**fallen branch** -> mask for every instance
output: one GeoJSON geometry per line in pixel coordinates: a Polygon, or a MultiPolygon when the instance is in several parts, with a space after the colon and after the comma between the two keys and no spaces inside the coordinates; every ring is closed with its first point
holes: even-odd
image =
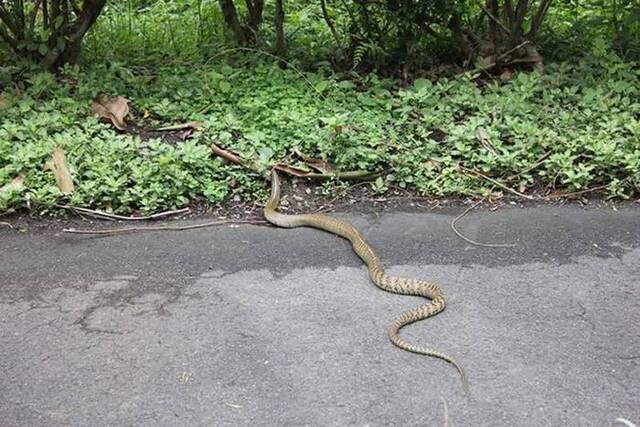
{"type": "Polygon", "coordinates": [[[509,50],[498,56],[498,60],[501,60],[505,58],[512,53],[530,43],[532,43],[528,40],[525,40],[525,41],[521,43],[509,50]]]}
{"type": "Polygon", "coordinates": [[[0,212],[0,217],[2,217],[10,215],[16,212],[14,208],[10,208],[3,212],[0,212]]]}
{"type": "Polygon", "coordinates": [[[279,164],[274,166],[274,169],[292,176],[304,178],[319,179],[334,179],[357,180],[370,178],[379,175],[379,172],[372,172],[360,170],[354,171],[333,171],[325,173],[304,172],[300,169],[291,167],[287,165],[279,164]]]}
{"type": "Polygon", "coordinates": [[[86,208],[64,205],[55,205],[58,207],[75,211],[78,213],[83,213],[101,219],[107,219],[131,221],[152,220],[163,218],[168,216],[182,214],[190,212],[189,208],[167,211],[147,216],[140,216],[136,217],[132,216],[124,216],[86,208]]]}
{"type": "Polygon", "coordinates": [[[212,142],[211,147],[213,153],[220,157],[221,157],[230,162],[241,166],[246,167],[245,163],[242,160],[238,155],[227,150],[225,150],[213,143],[212,142]]]}
{"type": "Polygon", "coordinates": [[[63,229],[63,232],[73,234],[98,235],[110,235],[136,232],[155,231],[180,231],[196,229],[223,225],[248,224],[270,224],[264,220],[222,220],[198,224],[179,226],[160,226],[132,227],[120,228],[105,230],[94,230],[63,229]]]}
{"type": "Polygon", "coordinates": [[[0,220],[0,225],[3,225],[8,227],[12,229],[14,229],[13,225],[7,222],[1,221],[0,220]]]}
{"type": "Polygon", "coordinates": [[[543,164],[546,159],[551,155],[552,151],[549,151],[544,154],[532,165],[517,173],[506,178],[506,180],[510,181],[521,176],[522,175],[531,171],[535,169],[539,166],[543,164]]]}
{"type": "Polygon", "coordinates": [[[546,197],[550,198],[569,197],[573,197],[581,195],[592,192],[599,191],[605,189],[610,185],[606,184],[604,185],[603,185],[587,189],[581,191],[566,193],[555,193],[548,196],[546,197]]]}
{"type": "MultiPolygon", "coordinates": [[[[361,180],[377,176],[381,172],[371,172],[362,170],[350,171],[333,171],[322,173],[309,172],[302,169],[284,164],[276,164],[273,168],[288,175],[301,178],[322,179],[330,179],[361,180]]],[[[228,150],[223,149],[214,143],[211,143],[211,149],[214,154],[234,164],[244,167],[253,172],[260,173],[258,167],[255,162],[246,161],[240,158],[240,156],[228,150]]],[[[268,171],[264,178],[270,179],[268,171]]]]}
{"type": "Polygon", "coordinates": [[[458,231],[455,225],[461,219],[465,216],[472,210],[483,202],[481,198],[480,200],[468,208],[461,214],[456,217],[451,223],[450,226],[453,231],[457,235],[462,239],[471,244],[483,247],[500,248],[506,248],[515,247],[515,244],[491,244],[481,243],[471,239],[465,236],[458,231]]]}
{"type": "Polygon", "coordinates": [[[481,173],[474,170],[469,169],[459,165],[461,169],[473,175],[484,179],[499,187],[520,197],[524,198],[528,200],[535,200],[535,198],[517,191],[481,173]]]}

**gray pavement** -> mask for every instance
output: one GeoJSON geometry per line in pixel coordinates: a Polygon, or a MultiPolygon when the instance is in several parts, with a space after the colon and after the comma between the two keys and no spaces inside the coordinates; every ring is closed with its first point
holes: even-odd
{"type": "Polygon", "coordinates": [[[395,315],[421,301],[416,298],[389,294],[375,288],[368,280],[365,269],[343,239],[311,229],[287,230],[250,226],[105,237],[84,237],[43,230],[20,232],[0,227],[0,426],[103,425],[293,425],[560,426],[625,426],[617,417],[640,426],[640,209],[631,205],[617,210],[543,206],[471,213],[458,226],[469,237],[479,241],[516,243],[516,249],[471,246],[454,235],[448,224],[458,212],[358,214],[339,215],[360,227],[393,274],[439,280],[451,301],[444,313],[402,330],[405,337],[417,343],[432,345],[456,357],[468,370],[472,394],[464,397],[456,371],[446,363],[397,350],[387,339],[386,330],[395,315]]]}

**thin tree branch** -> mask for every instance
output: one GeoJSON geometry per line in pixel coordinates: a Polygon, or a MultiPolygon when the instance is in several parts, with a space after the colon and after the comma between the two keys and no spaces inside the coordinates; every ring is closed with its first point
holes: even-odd
{"type": "Polygon", "coordinates": [[[15,38],[11,37],[11,35],[3,28],[5,27],[0,26],[0,38],[2,38],[11,48],[15,53],[19,52],[18,44],[15,38]]]}
{"type": "Polygon", "coordinates": [[[342,50],[342,46],[341,44],[340,37],[328,13],[326,5],[326,0],[320,0],[321,9],[324,20],[330,30],[335,42],[338,49],[342,50]]]}
{"type": "Polygon", "coordinates": [[[36,2],[29,18],[29,24],[27,30],[29,34],[33,33],[37,17],[38,12],[40,8],[42,1],[43,0],[37,0],[36,2]]]}
{"type": "Polygon", "coordinates": [[[101,218],[130,221],[153,220],[173,215],[188,213],[190,212],[190,208],[186,208],[162,212],[147,216],[139,216],[137,217],[112,214],[106,212],[79,207],[64,205],[58,205],[58,207],[72,210],[93,216],[101,218]]]}
{"type": "Polygon", "coordinates": [[[458,215],[455,219],[451,221],[450,226],[452,230],[457,235],[462,239],[471,244],[484,247],[501,248],[506,248],[515,247],[515,244],[491,244],[481,243],[471,239],[463,235],[456,227],[456,223],[465,216],[472,210],[483,202],[483,199],[481,199],[471,206],[466,209],[462,214],[458,215]]]}
{"type": "Polygon", "coordinates": [[[505,17],[506,17],[508,26],[513,30],[515,19],[515,15],[513,7],[513,4],[511,0],[504,0],[504,4],[503,8],[505,17]]]}
{"type": "Polygon", "coordinates": [[[571,197],[573,197],[593,192],[598,191],[605,189],[609,186],[607,183],[606,185],[602,185],[594,187],[579,191],[566,193],[557,193],[547,196],[548,198],[571,197]]]}
{"type": "Polygon", "coordinates": [[[538,32],[546,15],[551,4],[551,0],[542,0],[532,21],[531,27],[527,35],[529,38],[534,39],[538,32]]]}
{"type": "Polygon", "coordinates": [[[257,219],[255,220],[225,220],[182,226],[155,226],[118,228],[106,230],[88,230],[80,229],[80,230],[71,228],[69,229],[63,229],[63,232],[73,234],[100,235],[110,235],[136,232],[157,231],[179,231],[190,230],[223,225],[248,224],[260,225],[261,224],[270,224],[266,221],[257,219]]]}
{"type": "Polygon", "coordinates": [[[517,173],[510,176],[505,179],[508,181],[510,181],[521,176],[522,175],[531,171],[535,169],[542,164],[543,164],[546,159],[551,155],[552,151],[550,150],[544,154],[532,165],[517,173]]]}
{"type": "Polygon", "coordinates": [[[510,36],[512,35],[511,31],[495,16],[483,5],[482,8],[483,10],[492,21],[496,23],[501,30],[507,35],[510,36]]]}
{"type": "Polygon", "coordinates": [[[526,40],[521,43],[505,52],[501,54],[498,58],[500,60],[505,59],[507,56],[530,43],[532,43],[528,40],[526,40]]]}
{"type": "MultiPolygon", "coordinates": [[[[96,21],[106,4],[106,0],[84,0],[83,7],[81,14],[77,18],[73,28],[67,38],[67,43],[63,45],[61,44],[56,44],[55,47],[49,49],[42,61],[42,65],[48,68],[53,67],[68,46],[73,46],[80,42],[89,29],[96,21]]],[[[56,34],[54,34],[50,37],[50,41],[55,40],[56,34]]],[[[58,14],[52,15],[54,21],[60,12],[58,8],[58,14]]]]}
{"type": "Polygon", "coordinates": [[[517,191],[479,172],[466,168],[462,166],[458,166],[463,170],[473,175],[484,179],[499,187],[520,197],[524,198],[528,200],[534,200],[535,198],[517,191]]]}
{"type": "Polygon", "coordinates": [[[0,19],[7,27],[12,34],[17,38],[18,34],[18,32],[17,25],[14,23],[12,15],[1,3],[0,6],[0,19]]]}

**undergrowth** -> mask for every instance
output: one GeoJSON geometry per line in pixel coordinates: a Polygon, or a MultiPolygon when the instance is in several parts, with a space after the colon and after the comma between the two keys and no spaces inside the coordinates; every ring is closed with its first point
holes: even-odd
{"type": "Polygon", "coordinates": [[[434,81],[419,78],[412,87],[402,88],[396,82],[371,75],[354,80],[330,72],[306,73],[303,80],[296,69],[282,69],[257,57],[235,66],[217,63],[199,66],[127,67],[115,63],[66,68],[60,77],[33,71],[24,76],[19,95],[7,91],[0,113],[0,189],[0,211],[23,206],[47,212],[61,202],[121,213],[136,211],[150,212],[184,206],[198,199],[214,205],[232,193],[247,198],[264,197],[265,185],[259,175],[224,163],[210,153],[210,142],[241,154],[265,169],[280,161],[292,163],[294,148],[308,156],[323,158],[342,170],[365,170],[383,173],[372,186],[381,193],[390,185],[410,188],[429,195],[485,194],[502,190],[477,172],[521,192],[576,191],[603,186],[611,197],[626,198],[639,191],[640,181],[640,70],[597,45],[593,56],[576,64],[550,64],[544,73],[518,73],[503,82],[471,74],[434,81]],[[100,91],[130,99],[135,121],[144,128],[197,120],[205,125],[185,141],[170,143],[129,132],[120,133],[90,115],[90,102],[100,91]],[[63,196],[57,188],[53,173],[44,167],[55,145],[65,150],[77,190],[70,196],[63,196]],[[24,186],[5,187],[18,176],[24,177],[24,186]]]}

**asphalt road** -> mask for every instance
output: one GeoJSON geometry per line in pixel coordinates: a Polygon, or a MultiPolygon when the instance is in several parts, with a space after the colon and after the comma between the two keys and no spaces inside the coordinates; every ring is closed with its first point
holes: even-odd
{"type": "Polygon", "coordinates": [[[570,207],[513,208],[471,213],[458,226],[469,237],[482,242],[515,243],[515,248],[489,248],[470,245],[453,234],[448,225],[457,212],[358,214],[342,215],[360,227],[393,274],[438,280],[446,290],[450,304],[442,314],[404,329],[403,336],[417,343],[432,345],[456,357],[468,370],[471,393],[464,397],[456,370],[444,362],[403,352],[390,344],[385,333],[395,315],[421,301],[417,298],[387,294],[371,285],[365,269],[343,239],[310,229],[285,230],[259,226],[250,226],[105,237],[85,237],[44,230],[21,232],[0,226],[0,426],[109,425],[304,425],[551,426],[629,426],[616,418],[640,425],[640,208],[631,206],[617,210],[570,207]]]}

